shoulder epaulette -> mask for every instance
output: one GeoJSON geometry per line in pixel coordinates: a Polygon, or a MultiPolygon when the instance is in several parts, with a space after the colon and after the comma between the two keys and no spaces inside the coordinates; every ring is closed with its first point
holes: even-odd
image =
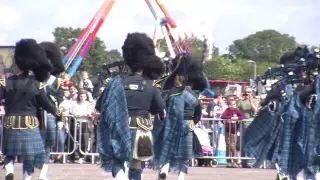
{"type": "Polygon", "coordinates": [[[161,88],[161,85],[157,83],[159,82],[157,80],[153,80],[153,82],[152,86],[156,87],[161,88]]]}
{"type": "Polygon", "coordinates": [[[39,89],[42,89],[47,86],[47,83],[40,82],[39,89]]]}
{"type": "Polygon", "coordinates": [[[4,87],[6,86],[6,82],[5,79],[0,79],[0,85],[4,87]]]}

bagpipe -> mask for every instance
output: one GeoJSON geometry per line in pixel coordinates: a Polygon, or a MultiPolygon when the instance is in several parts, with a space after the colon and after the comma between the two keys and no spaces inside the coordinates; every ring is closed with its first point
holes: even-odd
{"type": "Polygon", "coordinates": [[[124,61],[118,61],[108,64],[104,64],[99,68],[97,81],[94,85],[93,92],[93,96],[96,97],[98,96],[98,92],[100,88],[101,87],[105,86],[108,81],[113,77],[118,75],[122,76],[127,74],[127,69],[124,61]]]}
{"type": "MultiPolygon", "coordinates": [[[[164,37],[168,50],[171,59],[175,58],[179,55],[184,54],[182,53],[193,54],[188,45],[188,42],[192,41],[196,37],[194,33],[190,29],[179,26],[170,15],[163,3],[159,0],[155,0],[160,9],[164,15],[163,19],[157,14],[150,1],[151,0],[145,0],[145,1],[149,8],[156,21],[154,34],[153,39],[156,48],[157,40],[157,31],[159,26],[164,37]]],[[[210,40],[209,36],[204,36],[204,41],[202,55],[202,62],[208,59],[211,59],[213,53],[212,48],[213,43],[210,40]]],[[[171,61],[165,61],[166,65],[166,71],[167,69],[166,76],[158,80],[158,84],[163,87],[164,80],[169,76],[167,75],[172,73],[172,66],[171,61]]],[[[214,92],[210,90],[210,84],[208,78],[203,71],[203,75],[206,81],[207,87],[201,94],[207,96],[212,97],[214,96],[214,92]]]]}
{"type": "Polygon", "coordinates": [[[295,51],[291,53],[287,53],[283,55],[280,61],[281,64],[280,67],[273,68],[269,68],[262,76],[258,76],[255,83],[259,83],[266,85],[267,80],[278,79],[278,81],[271,85],[271,90],[267,92],[267,96],[265,100],[261,105],[267,105],[272,100],[276,99],[282,101],[287,101],[288,97],[285,93],[285,89],[288,84],[291,84],[293,88],[300,86],[304,87],[312,84],[316,76],[318,75],[320,66],[320,57],[317,52],[311,53],[306,46],[302,48],[298,46],[295,51]]]}

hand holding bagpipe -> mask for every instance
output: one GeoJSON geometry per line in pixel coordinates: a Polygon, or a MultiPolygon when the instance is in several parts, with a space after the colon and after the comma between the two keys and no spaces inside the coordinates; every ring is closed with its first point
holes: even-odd
{"type": "Polygon", "coordinates": [[[312,82],[312,83],[305,87],[303,91],[301,92],[299,97],[301,102],[310,110],[312,110],[315,104],[316,104],[317,96],[316,92],[315,91],[315,87],[316,83],[314,82],[312,82]]]}

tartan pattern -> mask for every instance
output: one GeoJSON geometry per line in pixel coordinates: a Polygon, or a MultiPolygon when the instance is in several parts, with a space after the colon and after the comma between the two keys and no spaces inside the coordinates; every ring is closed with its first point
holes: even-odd
{"type": "Polygon", "coordinates": [[[256,158],[255,167],[259,167],[263,163],[265,159],[271,160],[270,154],[272,156],[275,149],[280,136],[280,132],[282,127],[282,123],[279,117],[282,111],[281,110],[283,105],[278,102],[278,110],[274,113],[269,111],[267,106],[263,107],[259,112],[252,123],[248,127],[244,133],[244,138],[243,136],[245,150],[251,153],[256,158]]]}
{"type": "MultiPolygon", "coordinates": [[[[133,152],[135,139],[136,137],[136,133],[137,131],[133,129],[130,130],[131,136],[132,137],[131,140],[132,145],[131,149],[131,153],[133,152]]],[[[132,158],[132,154],[131,155],[132,158]]]]}
{"type": "MultiPolygon", "coordinates": [[[[283,141],[281,148],[281,151],[279,165],[281,169],[281,172],[288,174],[293,177],[295,177],[297,173],[304,169],[306,173],[308,179],[315,179],[315,176],[320,165],[315,163],[316,156],[318,155],[317,149],[319,146],[320,134],[319,136],[320,131],[319,110],[320,110],[318,98],[315,108],[314,107],[313,111],[310,111],[301,103],[298,92],[291,100],[287,112],[285,113],[284,120],[285,120],[284,124],[288,129],[284,128],[283,141]],[[293,128],[291,132],[289,128],[293,128]],[[297,117],[295,113],[299,114],[297,117]]],[[[320,76],[317,76],[316,81],[316,85],[315,90],[318,97],[319,95],[319,84],[320,76]]]]}
{"type": "MultiPolygon", "coordinates": [[[[319,116],[320,106],[319,97],[314,108],[311,112],[301,104],[299,100],[297,100],[296,104],[298,104],[298,108],[302,111],[303,109],[302,116],[303,125],[298,124],[297,126],[300,127],[302,126],[301,131],[300,133],[302,138],[297,140],[299,140],[298,142],[300,149],[304,154],[305,172],[306,170],[307,179],[314,179],[318,170],[319,170],[319,162],[316,162],[318,158],[319,153],[318,149],[320,144],[320,125],[319,116]]],[[[320,94],[319,89],[320,77],[319,75],[316,77],[315,90],[318,98],[320,94]]]]}
{"type": "Polygon", "coordinates": [[[50,154],[49,150],[48,152],[42,153],[34,156],[33,159],[33,165],[35,168],[42,169],[42,168],[44,164],[48,164],[49,162],[50,154]]]}
{"type": "MultiPolygon", "coordinates": [[[[274,114],[276,116],[271,116],[271,112],[268,112],[267,107],[263,107],[245,134],[245,145],[246,149],[253,153],[257,160],[257,164],[263,162],[264,158],[271,159],[275,153],[279,152],[278,160],[278,164],[280,168],[280,173],[284,175],[289,175],[290,178],[294,179],[299,172],[304,169],[308,179],[315,179],[315,176],[319,167],[316,161],[316,156],[318,155],[317,148],[319,148],[320,138],[320,123],[319,119],[320,103],[318,98],[314,111],[310,111],[300,102],[300,92],[304,89],[301,87],[297,87],[294,93],[290,98],[289,103],[283,105],[283,110],[279,111],[281,116],[274,114]],[[279,124],[276,126],[271,126],[275,122],[279,124]],[[262,122],[268,120],[268,123],[262,122]]],[[[319,97],[319,82],[320,76],[317,76],[316,83],[316,92],[319,97]]]]}
{"type": "Polygon", "coordinates": [[[280,146],[280,151],[279,162],[280,172],[281,174],[290,175],[290,177],[294,177],[302,170],[304,166],[303,153],[299,150],[299,146],[295,140],[295,138],[299,138],[300,132],[294,127],[298,124],[304,125],[300,123],[297,121],[301,122],[301,118],[300,113],[297,108],[296,105],[296,99],[300,97],[296,95],[292,97],[291,98],[287,107],[287,109],[284,109],[284,113],[282,115],[283,121],[283,133],[281,139],[282,143],[280,146]],[[299,133],[299,135],[298,134],[296,135],[295,133],[299,133]]]}
{"type": "MultiPolygon", "coordinates": [[[[4,138],[2,151],[4,155],[9,156],[32,156],[43,153],[45,152],[43,143],[40,132],[38,128],[30,129],[16,130],[4,128],[3,131],[4,138]]],[[[3,117],[6,119],[7,117],[8,116],[3,117]]]]}
{"type": "MultiPolygon", "coordinates": [[[[57,134],[56,127],[56,118],[52,115],[48,114],[50,115],[47,115],[47,129],[45,130],[39,132],[41,132],[42,140],[45,145],[45,148],[51,147],[55,145],[56,141],[56,132],[57,134]]],[[[34,166],[35,167],[39,169],[41,169],[43,165],[48,163],[49,162],[50,154],[47,153],[49,152],[47,152],[34,156],[33,160],[34,166]]]]}
{"type": "Polygon", "coordinates": [[[53,115],[49,114],[48,116],[47,114],[47,125],[46,132],[43,132],[43,137],[45,141],[44,141],[46,145],[46,147],[50,146],[54,146],[56,143],[56,137],[57,139],[56,135],[57,131],[56,119],[53,115]]]}
{"type": "Polygon", "coordinates": [[[316,78],[316,85],[315,90],[318,98],[317,99],[315,107],[312,113],[312,117],[313,117],[310,123],[311,125],[310,124],[308,143],[306,158],[307,162],[306,161],[307,169],[307,178],[315,177],[316,174],[320,167],[320,164],[317,159],[320,159],[318,158],[320,151],[319,153],[320,141],[320,97],[319,99],[320,91],[320,87],[319,85],[320,77],[319,74],[316,78]]]}
{"type": "MultiPolygon", "coordinates": [[[[283,123],[280,117],[282,113],[287,105],[287,103],[283,101],[279,99],[275,99],[277,106],[275,112],[270,112],[267,105],[261,108],[257,115],[252,122],[248,127],[244,133],[243,139],[244,143],[244,150],[250,152],[256,159],[254,166],[259,167],[263,163],[265,159],[269,160],[273,159],[274,155],[279,149],[279,145],[282,135],[283,123]]],[[[292,94],[292,85],[288,85],[284,86],[285,91],[287,96],[290,97],[292,94]]]]}
{"type": "Polygon", "coordinates": [[[125,93],[122,81],[119,75],[110,80],[105,89],[102,95],[98,100],[96,104],[96,108],[101,114],[100,121],[98,125],[98,134],[97,138],[98,146],[98,151],[100,156],[101,162],[101,167],[107,172],[111,172],[115,160],[123,161],[127,161],[130,163],[131,159],[132,149],[132,138],[131,133],[129,128],[127,104],[126,99],[125,93]]]}
{"type": "MultiPolygon", "coordinates": [[[[263,163],[265,159],[269,160],[273,160],[274,156],[278,152],[279,148],[279,144],[281,140],[282,135],[283,123],[280,117],[287,105],[288,104],[280,99],[275,99],[277,106],[275,112],[270,112],[267,106],[262,107],[258,113],[254,120],[248,127],[244,133],[243,139],[244,143],[244,150],[250,152],[256,159],[254,166],[259,167],[263,163]]],[[[290,97],[292,94],[292,86],[289,84],[284,87],[287,96],[290,97]]]]}
{"type": "Polygon", "coordinates": [[[190,93],[185,90],[181,95],[177,96],[173,96],[168,99],[167,104],[167,114],[166,118],[163,122],[156,119],[154,128],[153,132],[154,144],[154,157],[150,164],[151,169],[160,170],[164,164],[170,162],[170,170],[176,171],[177,170],[185,169],[185,161],[194,158],[193,145],[193,134],[189,131],[188,122],[187,120],[184,120],[184,110],[185,106],[190,106],[194,108],[198,105],[199,101],[190,93]]]}

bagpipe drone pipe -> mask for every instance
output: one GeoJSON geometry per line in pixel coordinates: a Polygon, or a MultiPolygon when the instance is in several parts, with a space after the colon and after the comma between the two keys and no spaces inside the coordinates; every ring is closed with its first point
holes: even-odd
{"type": "Polygon", "coordinates": [[[127,74],[127,69],[124,61],[118,61],[108,64],[104,64],[99,68],[97,81],[96,82],[94,85],[93,92],[93,96],[96,97],[98,96],[99,89],[107,84],[111,78],[118,75],[122,76],[127,74]]]}
{"type": "Polygon", "coordinates": [[[261,76],[257,76],[256,83],[260,82],[264,85],[266,84],[267,80],[276,79],[280,78],[277,82],[271,85],[271,90],[267,92],[266,100],[262,102],[262,106],[269,104],[270,101],[276,99],[282,101],[288,100],[287,95],[285,95],[285,89],[288,84],[291,84],[293,88],[300,87],[298,88],[304,87],[310,84],[314,81],[315,77],[318,73],[320,67],[319,60],[319,55],[316,53],[310,53],[307,47],[302,48],[298,47],[295,51],[291,53],[287,53],[281,58],[280,63],[282,63],[280,67],[274,68],[270,68],[261,76]]]}
{"type": "MultiPolygon", "coordinates": [[[[286,176],[290,175],[296,176],[287,170],[289,169],[297,167],[291,163],[294,161],[289,162],[288,159],[287,152],[295,147],[288,145],[286,147],[282,145],[291,141],[286,139],[286,132],[288,132],[289,123],[293,122],[295,118],[299,116],[299,123],[292,125],[295,132],[293,132],[292,136],[296,136],[300,132],[295,128],[302,128],[302,124],[304,117],[309,118],[309,117],[299,113],[307,113],[301,107],[302,105],[309,109],[312,109],[316,103],[315,88],[315,80],[320,67],[320,59],[318,54],[309,52],[307,47],[302,48],[298,47],[294,52],[290,52],[283,55],[280,60],[281,66],[277,68],[269,68],[265,74],[256,80],[263,83],[267,81],[267,79],[278,78],[280,79],[273,84],[265,99],[261,104],[262,107],[253,121],[249,126],[243,136],[244,147],[249,152],[253,154],[256,159],[256,166],[260,165],[265,160],[277,160],[276,166],[278,170],[278,179],[281,179],[286,176]],[[300,102],[296,101],[300,98],[300,102]]],[[[306,125],[303,130],[308,130],[306,125]]],[[[291,157],[296,159],[298,157],[291,157]]]]}
{"type": "MultiPolygon", "coordinates": [[[[181,26],[178,27],[177,23],[176,23],[167,10],[161,0],[155,0],[160,9],[164,15],[164,18],[160,18],[153,7],[150,0],[145,0],[145,1],[156,21],[156,26],[154,34],[154,43],[156,44],[157,27],[160,26],[170,55],[171,59],[174,59],[178,54],[184,53],[193,54],[188,46],[187,41],[195,37],[193,32],[189,31],[186,29],[181,28],[181,26]]],[[[204,46],[202,54],[202,62],[208,59],[211,59],[212,51],[212,47],[213,43],[211,43],[210,38],[206,37],[204,39],[204,46]]],[[[203,75],[207,83],[207,88],[200,94],[210,97],[214,97],[214,92],[210,88],[210,84],[208,79],[205,73],[203,71],[203,75]]],[[[170,67],[171,63],[167,63],[167,67],[168,73],[166,74],[170,74],[172,70],[170,67]]],[[[164,78],[158,81],[160,84],[164,78]]]]}

